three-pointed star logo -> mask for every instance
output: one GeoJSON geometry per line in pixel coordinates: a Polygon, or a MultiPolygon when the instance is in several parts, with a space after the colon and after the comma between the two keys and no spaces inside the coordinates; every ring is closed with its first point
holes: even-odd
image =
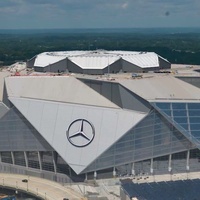
{"type": "Polygon", "coordinates": [[[77,147],[82,147],[86,146],[90,144],[94,138],[95,133],[94,128],[94,126],[88,121],[84,119],[78,119],[74,121],[69,125],[69,127],[67,131],[67,137],[69,142],[73,145],[77,147]]]}

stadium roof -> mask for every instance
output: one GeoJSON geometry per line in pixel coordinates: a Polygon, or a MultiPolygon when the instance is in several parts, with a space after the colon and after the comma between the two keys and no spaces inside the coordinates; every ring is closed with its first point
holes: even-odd
{"type": "Polygon", "coordinates": [[[66,56],[60,55],[50,55],[46,53],[41,53],[43,54],[39,54],[36,58],[35,62],[35,66],[40,67],[44,67],[50,65],[66,58],[66,56]]]}
{"type": "Polygon", "coordinates": [[[159,64],[158,55],[152,52],[148,52],[150,53],[145,53],[137,54],[133,56],[134,55],[124,55],[122,58],[125,60],[142,68],[159,67],[159,64]]]}
{"type": "Polygon", "coordinates": [[[72,56],[68,58],[74,63],[80,66],[84,69],[103,69],[107,67],[109,65],[120,59],[120,57],[119,56],[101,55],[86,55],[82,56],[72,56]]]}
{"type": "MultiPolygon", "coordinates": [[[[200,92],[198,88],[176,78],[173,73],[169,74],[145,73],[139,78],[132,78],[130,73],[124,74],[116,74],[109,76],[103,76],[75,75],[52,76],[47,74],[34,76],[13,76],[5,78],[5,84],[7,91],[8,98],[12,104],[39,133],[47,142],[69,165],[77,174],[93,170],[92,165],[97,159],[101,160],[103,154],[110,151],[111,146],[123,140],[126,134],[133,134],[136,129],[132,129],[151,112],[153,108],[163,116],[164,111],[159,108],[159,103],[169,101],[172,109],[174,102],[194,102],[198,102],[197,107],[200,103],[200,92]],[[66,138],[67,129],[73,121],[78,119],[86,119],[92,122],[95,128],[95,137],[91,144],[82,149],[69,144],[71,143],[66,138]],[[77,78],[84,77],[86,81],[77,78]],[[137,111],[135,107],[141,107],[137,111]],[[148,109],[142,107],[147,105],[148,109]],[[127,102],[123,99],[126,98],[127,102]]],[[[170,115],[164,118],[178,130],[181,132],[181,126],[179,129],[177,124],[172,124],[175,122],[170,111],[170,115]]],[[[180,148],[185,150],[187,147],[184,143],[180,143],[180,148]]],[[[187,135],[186,131],[181,133],[189,140],[187,135]]],[[[190,105],[184,103],[185,111],[190,105]]],[[[8,111],[2,108],[0,103],[0,108],[4,113],[8,111]]],[[[113,164],[106,164],[106,166],[113,166],[113,164]]],[[[195,144],[199,142],[196,138],[195,144]]],[[[119,144],[120,153],[122,152],[119,144]]],[[[192,132],[196,130],[191,128],[192,132]]],[[[123,160],[119,162],[128,162],[123,160]]],[[[150,152],[147,147],[147,152],[150,152]]]]}
{"type": "Polygon", "coordinates": [[[142,68],[159,67],[159,62],[158,58],[161,57],[155,53],[151,52],[146,52],[124,51],[112,51],[100,50],[97,50],[93,51],[73,51],[51,52],[45,52],[37,55],[35,61],[34,66],[39,67],[45,67],[62,60],[67,58],[84,69],[103,69],[114,62],[120,59],[123,59],[133,64],[142,68]]]}
{"type": "Polygon", "coordinates": [[[6,77],[5,82],[7,89],[8,97],[11,102],[44,138],[65,160],[73,169],[77,173],[81,173],[84,169],[107,149],[116,141],[147,115],[147,112],[141,112],[129,110],[125,110],[119,107],[111,101],[92,89],[81,81],[73,77],[61,76],[39,76],[23,76],[21,77],[6,77]],[[90,121],[92,121],[95,128],[95,133],[97,134],[92,143],[84,148],[77,148],[72,145],[61,145],[66,139],[66,128],[72,122],[70,121],[78,119],[84,119],[86,118],[90,121]],[[117,126],[109,125],[111,124],[117,124],[117,126]]]}
{"type": "Polygon", "coordinates": [[[59,76],[53,77],[55,76],[40,76],[42,77],[34,76],[24,76],[22,77],[8,77],[5,81],[7,87],[8,97],[14,97],[27,98],[44,100],[60,102],[78,104],[83,104],[87,105],[100,106],[114,108],[119,108],[118,106],[105,98],[80,81],[73,77],[59,76]]]}
{"type": "Polygon", "coordinates": [[[149,101],[160,101],[179,100],[199,101],[200,99],[200,92],[199,88],[196,87],[179,79],[169,75],[156,76],[145,78],[130,80],[123,79],[119,80],[119,83],[140,96],[149,101]]]}

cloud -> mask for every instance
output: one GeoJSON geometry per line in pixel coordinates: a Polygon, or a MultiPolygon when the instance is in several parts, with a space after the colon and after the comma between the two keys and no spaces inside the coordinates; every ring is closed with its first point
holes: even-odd
{"type": "Polygon", "coordinates": [[[128,3],[127,2],[121,5],[123,6],[120,6],[124,9],[126,9],[128,7],[128,3]]]}
{"type": "Polygon", "coordinates": [[[199,16],[200,4],[200,0],[123,0],[0,0],[0,27],[11,26],[11,24],[17,27],[24,26],[56,27],[70,28],[77,27],[121,27],[150,26],[160,26],[165,25],[165,23],[173,24],[178,23],[181,19],[185,19],[186,26],[198,20],[195,17],[199,16]],[[166,15],[166,13],[170,13],[170,15],[166,15]],[[165,22],[167,18],[168,22],[165,22]]]}

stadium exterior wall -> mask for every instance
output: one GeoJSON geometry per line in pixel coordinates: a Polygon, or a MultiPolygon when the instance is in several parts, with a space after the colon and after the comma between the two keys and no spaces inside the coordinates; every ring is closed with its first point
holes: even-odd
{"type": "Polygon", "coordinates": [[[144,70],[140,67],[133,64],[127,61],[122,59],[122,71],[125,73],[131,72],[142,73],[144,70]]]}
{"type": "Polygon", "coordinates": [[[184,137],[182,135],[177,129],[172,129],[170,124],[156,111],[151,111],[147,116],[132,129],[130,130],[113,145],[108,149],[87,168],[83,172],[92,171],[96,171],[101,170],[103,166],[111,167],[114,166],[118,166],[136,162],[147,159],[159,157],[165,155],[173,154],[179,152],[186,151],[192,148],[194,148],[192,144],[184,137]]]}
{"type": "Polygon", "coordinates": [[[62,60],[52,64],[47,65],[49,66],[42,67],[34,66],[34,70],[37,72],[55,72],[53,73],[65,72],[67,67],[66,68],[66,64],[67,66],[66,61],[67,63],[66,59],[64,59],[62,60]]]}
{"type": "Polygon", "coordinates": [[[148,68],[143,68],[143,71],[144,73],[149,72],[158,71],[162,68],[158,67],[150,67],[152,68],[146,67],[148,68]]]}
{"type": "Polygon", "coordinates": [[[94,75],[103,75],[104,73],[103,74],[103,69],[84,69],[82,70],[83,74],[94,75]]]}
{"type": "Polygon", "coordinates": [[[27,61],[27,68],[34,68],[34,65],[36,57],[35,55],[34,57],[27,61]]]}
{"type": "Polygon", "coordinates": [[[120,73],[118,72],[122,71],[122,60],[120,59],[116,61],[105,68],[103,70],[103,74],[107,74],[111,73],[115,74],[113,73],[120,73]]]}
{"type": "Polygon", "coordinates": [[[159,63],[159,68],[162,69],[171,69],[171,63],[165,60],[159,56],[158,55],[159,63]]]}
{"type": "MultiPolygon", "coordinates": [[[[199,134],[196,130],[200,130],[200,102],[150,102],[121,85],[117,82],[97,80],[92,80],[83,78],[78,80],[73,77],[49,76],[51,77],[6,77],[6,85],[8,92],[8,100],[12,102],[10,110],[2,103],[0,123],[0,162],[12,165],[11,172],[15,171],[18,172],[18,165],[27,168],[33,168],[39,172],[47,170],[53,173],[63,173],[81,179],[83,174],[101,173],[105,175],[108,169],[113,170],[113,176],[116,171],[120,174],[124,173],[129,174],[138,174],[147,172],[153,174],[179,172],[198,171],[200,167],[199,162],[200,156],[200,152],[193,141],[186,136],[187,132],[185,130],[190,126],[190,131],[199,134]],[[87,118],[91,122],[95,128],[96,132],[96,137],[88,146],[81,148],[74,146],[68,141],[67,134],[68,127],[78,120],[87,118]],[[53,99],[51,92],[54,84],[62,98],[65,93],[66,103],[61,99],[53,99]],[[96,98],[101,100],[99,105],[94,102],[88,105],[82,99],[86,98],[87,101],[96,98]],[[76,85],[77,91],[71,90],[71,85],[76,85]],[[21,94],[22,91],[21,84],[26,88],[21,94]],[[80,87],[81,95],[76,93],[80,87]],[[49,100],[43,93],[49,95],[49,100]],[[170,120],[180,120],[170,122],[170,120]],[[33,91],[29,91],[30,87],[33,91]]],[[[153,81],[150,78],[143,81],[153,81]]],[[[130,79],[130,81],[139,81],[130,79]]]]}
{"type": "Polygon", "coordinates": [[[34,66],[34,71],[37,72],[44,72],[42,73],[47,72],[47,68],[49,67],[40,67],[34,66]]]}
{"type": "Polygon", "coordinates": [[[199,88],[200,88],[200,78],[198,77],[194,77],[190,76],[189,78],[189,76],[185,77],[181,76],[183,77],[180,76],[177,76],[177,78],[179,78],[181,80],[186,82],[199,88]]]}
{"type": "Polygon", "coordinates": [[[13,106],[11,102],[10,102],[8,98],[7,89],[5,85],[5,83],[4,81],[3,87],[3,91],[2,102],[6,105],[4,106],[8,107],[8,109],[12,107],[13,106]]]}
{"type": "Polygon", "coordinates": [[[67,67],[66,68],[67,63],[66,59],[64,59],[60,61],[52,64],[47,67],[46,69],[45,67],[46,72],[53,72],[57,73],[61,72],[65,72],[67,67]]]}
{"type": "Polygon", "coordinates": [[[83,69],[81,68],[70,60],[68,58],[67,61],[67,72],[72,73],[78,73],[83,74],[83,69]]]}
{"type": "Polygon", "coordinates": [[[6,107],[0,102],[0,119],[8,112],[8,108],[6,107]]]}

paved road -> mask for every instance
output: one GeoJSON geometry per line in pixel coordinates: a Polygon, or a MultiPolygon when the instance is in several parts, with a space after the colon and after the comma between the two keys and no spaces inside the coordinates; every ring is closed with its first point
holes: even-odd
{"type": "Polygon", "coordinates": [[[58,183],[44,179],[24,175],[8,174],[0,173],[0,185],[2,186],[9,187],[27,192],[38,196],[44,199],[49,200],[63,200],[63,198],[67,198],[70,200],[84,200],[85,198],[78,193],[74,191],[69,187],[65,187],[58,183]],[[27,179],[28,180],[27,184],[26,182],[22,182],[23,179],[27,179]]]}

